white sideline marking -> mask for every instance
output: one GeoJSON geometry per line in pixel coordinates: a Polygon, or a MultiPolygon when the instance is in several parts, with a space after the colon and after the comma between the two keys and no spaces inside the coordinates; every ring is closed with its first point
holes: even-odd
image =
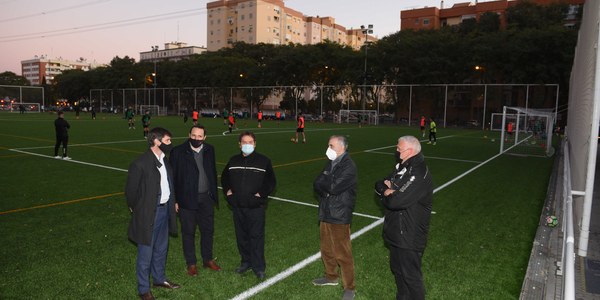
{"type": "MultiPolygon", "coordinates": [[[[91,163],[76,160],[70,159],[72,160],[66,160],[60,159],[62,161],[73,163],[75,163],[92,166],[96,167],[109,169],[119,171],[126,172],[129,171],[121,168],[119,168],[102,165],[91,163]]],[[[31,152],[24,151],[16,149],[7,149],[10,151],[22,153],[30,155],[59,160],[59,159],[55,159],[54,156],[45,155],[31,152]]]]}
{"type": "MultiPolygon", "coordinates": [[[[294,203],[295,204],[307,206],[314,207],[318,208],[318,205],[299,201],[291,200],[273,196],[268,196],[268,198],[284,202],[294,203]]],[[[355,215],[373,219],[378,220],[383,218],[381,217],[379,217],[365,214],[353,212],[353,215],[355,215]]]]}
{"type": "MultiPolygon", "coordinates": [[[[287,269],[251,288],[235,296],[232,300],[238,300],[247,299],[250,297],[255,295],[261,291],[282,280],[298,271],[302,269],[311,263],[317,261],[321,256],[320,251],[316,253],[298,263],[287,269]]],[[[384,219],[380,217],[380,219],[370,224],[356,232],[351,235],[351,240],[356,238],[369,231],[382,223],[384,219]]]]}
{"type": "MultiPolygon", "coordinates": [[[[364,150],[363,152],[373,152],[377,150],[385,149],[395,147],[397,147],[397,145],[393,145],[391,146],[387,146],[376,148],[364,150]]],[[[446,136],[438,138],[437,139],[437,140],[449,138],[454,137],[454,135],[449,135],[451,136],[446,136]]],[[[427,139],[422,139],[424,140],[420,140],[420,142],[425,142],[430,140],[427,139]]]]}
{"type": "MultiPolygon", "coordinates": [[[[262,134],[279,133],[296,133],[296,129],[288,128],[282,128],[282,130],[277,131],[265,132],[261,132],[260,129],[246,129],[244,130],[251,131],[256,135],[262,134]]],[[[324,128],[305,130],[305,132],[325,131],[336,130],[359,129],[355,127],[351,127],[343,128],[345,127],[341,127],[339,128],[324,128]]],[[[228,130],[223,132],[222,131],[222,136],[232,135],[234,133],[228,134],[226,134],[230,132],[228,130]]],[[[241,131],[243,130],[238,128],[231,131],[241,131]]]]}
{"type": "MultiPolygon", "coordinates": [[[[447,158],[439,157],[428,156],[424,156],[425,158],[432,159],[442,160],[455,161],[461,162],[476,163],[481,163],[481,161],[466,160],[458,159],[447,158]]],[[[394,153],[385,152],[377,151],[368,151],[368,153],[382,154],[387,155],[393,155],[394,153]]]]}

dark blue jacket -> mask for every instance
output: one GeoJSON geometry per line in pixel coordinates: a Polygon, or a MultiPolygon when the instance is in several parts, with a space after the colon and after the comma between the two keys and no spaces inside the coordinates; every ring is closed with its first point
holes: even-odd
{"type": "MultiPolygon", "coordinates": [[[[187,139],[184,143],[173,148],[170,155],[170,161],[173,169],[176,200],[180,207],[186,209],[198,209],[199,205],[197,200],[198,196],[198,168],[194,157],[194,153],[187,139]]],[[[204,170],[206,174],[208,182],[208,192],[210,197],[214,202],[218,206],[217,182],[217,178],[214,147],[210,144],[204,143],[201,153],[203,156],[203,162],[204,170]]]]}

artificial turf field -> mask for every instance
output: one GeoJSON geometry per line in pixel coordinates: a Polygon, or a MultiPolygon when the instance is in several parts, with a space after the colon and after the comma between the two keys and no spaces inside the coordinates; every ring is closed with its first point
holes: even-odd
{"type": "MultiPolygon", "coordinates": [[[[84,112],[78,120],[73,113],[65,113],[70,125],[69,162],[53,158],[55,113],[36,114],[0,113],[0,164],[2,172],[0,184],[0,299],[135,299],[137,295],[135,270],[136,246],[127,240],[127,227],[130,218],[123,192],[129,164],[147,148],[138,117],[136,130],[128,130],[126,120],[120,115],[98,114],[96,121],[84,112]]],[[[221,194],[219,207],[215,212],[214,256],[223,270],[219,272],[202,269],[197,277],[187,277],[180,237],[171,237],[167,266],[167,278],[183,286],[177,290],[152,289],[158,299],[241,299],[249,295],[254,299],[341,299],[342,286],[314,287],[310,281],[323,275],[323,267],[319,257],[319,235],[316,198],[312,190],[312,182],[326,163],[325,152],[329,135],[339,134],[348,136],[350,154],[358,168],[358,194],[352,227],[356,278],[356,299],[395,299],[395,283],[389,268],[388,253],[381,237],[382,208],[373,194],[374,182],[389,173],[395,164],[393,154],[398,137],[409,134],[420,136],[419,127],[381,126],[366,126],[359,128],[354,124],[306,123],[307,144],[289,142],[295,132],[295,121],[284,121],[278,127],[274,121],[264,121],[263,129],[256,128],[256,120],[240,120],[234,134],[221,134],[227,129],[222,118],[200,120],[207,129],[207,142],[215,146],[218,175],[231,156],[240,151],[236,140],[243,129],[253,130],[257,136],[257,151],[272,159],[278,185],[268,204],[266,222],[266,241],[267,281],[261,282],[250,272],[240,276],[234,272],[240,261],[236,246],[231,212],[221,194]]],[[[428,299],[518,299],[545,196],[554,158],[498,155],[497,134],[475,130],[442,128],[438,123],[438,141],[436,146],[423,144],[423,152],[433,177],[435,187],[428,245],[423,260],[423,269],[428,299]]],[[[192,122],[183,123],[181,117],[153,117],[151,126],[167,127],[173,134],[173,144],[181,144],[187,137],[192,122]]]]}

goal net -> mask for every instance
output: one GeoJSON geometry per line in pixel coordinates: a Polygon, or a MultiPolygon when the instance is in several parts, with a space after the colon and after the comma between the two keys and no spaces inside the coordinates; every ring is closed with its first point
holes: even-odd
{"type": "Polygon", "coordinates": [[[41,112],[41,105],[38,103],[11,103],[10,110],[10,112],[14,113],[18,113],[22,111],[24,112],[31,113],[37,113],[41,112]]]}
{"type": "Polygon", "coordinates": [[[161,108],[160,106],[156,105],[140,105],[139,108],[139,115],[144,115],[147,110],[151,116],[167,116],[167,111],[165,107],[161,108]]]}
{"type": "Polygon", "coordinates": [[[378,125],[378,115],[376,110],[347,110],[343,109],[339,111],[339,116],[336,123],[357,123],[374,125],[378,125]]]}
{"type": "Polygon", "coordinates": [[[500,153],[531,156],[551,156],[555,153],[552,144],[552,140],[554,124],[554,113],[544,110],[516,107],[508,107],[504,106],[501,125],[500,153]]]}

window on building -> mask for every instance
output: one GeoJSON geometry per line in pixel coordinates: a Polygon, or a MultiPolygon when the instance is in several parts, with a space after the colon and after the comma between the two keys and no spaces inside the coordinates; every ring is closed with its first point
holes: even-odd
{"type": "Polygon", "coordinates": [[[253,13],[249,13],[249,19],[252,19],[253,17],[253,13]]]}
{"type": "Polygon", "coordinates": [[[245,32],[245,26],[241,26],[240,30],[243,32],[244,30],[245,32]]]}
{"type": "Polygon", "coordinates": [[[426,26],[428,26],[430,22],[429,21],[431,20],[427,19],[424,19],[423,21],[423,25],[426,26]]]}
{"type": "Polygon", "coordinates": [[[278,22],[279,21],[279,17],[278,16],[274,16],[273,18],[275,22],[278,22]]]}
{"type": "Polygon", "coordinates": [[[241,20],[245,20],[245,15],[241,14],[243,15],[240,16],[241,20]]]}
{"type": "Polygon", "coordinates": [[[418,25],[419,23],[419,18],[416,18],[415,20],[415,24],[418,25]]]}

